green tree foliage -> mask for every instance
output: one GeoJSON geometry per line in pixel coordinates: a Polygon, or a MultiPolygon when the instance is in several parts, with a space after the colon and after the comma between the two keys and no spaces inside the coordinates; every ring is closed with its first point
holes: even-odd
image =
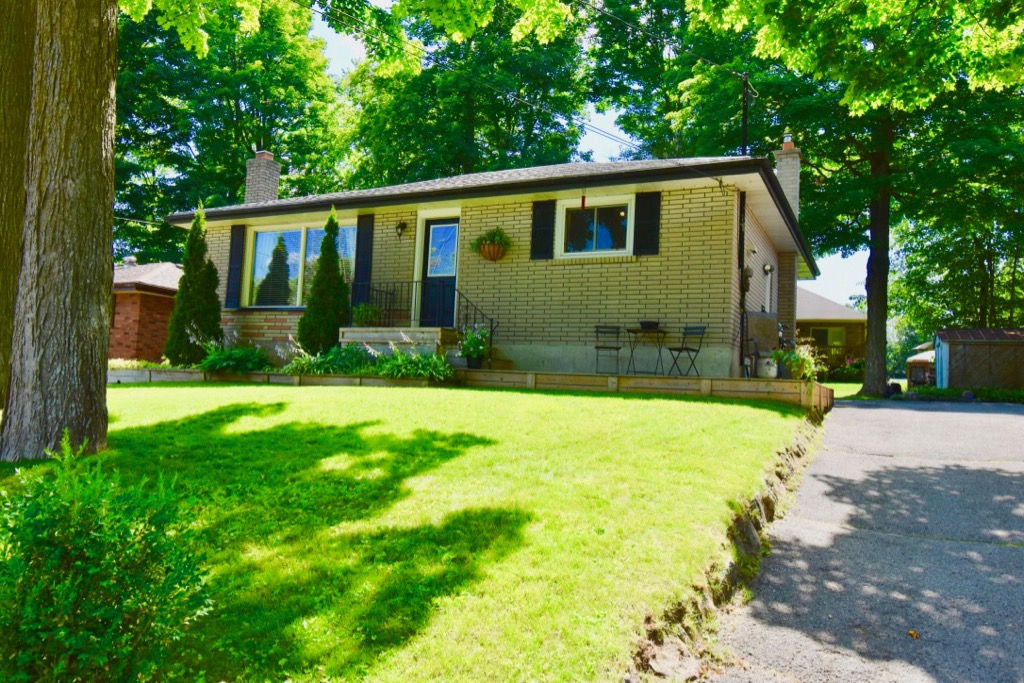
{"type": "Polygon", "coordinates": [[[404,22],[411,37],[423,45],[428,54],[418,69],[397,69],[368,60],[351,74],[347,83],[354,110],[348,138],[354,151],[349,187],[371,187],[467,173],[567,162],[573,159],[583,130],[572,118],[583,112],[586,99],[580,21],[572,22],[561,36],[542,46],[534,36],[515,42],[510,35],[523,15],[508,2],[495,2],[489,23],[461,41],[452,40],[437,24],[425,19],[408,19],[404,22]],[[541,103],[538,109],[528,103],[541,103]]]}
{"type": "Polygon", "coordinates": [[[165,355],[173,364],[186,366],[198,364],[206,355],[203,344],[220,342],[223,336],[220,324],[221,307],[217,291],[219,278],[215,265],[208,259],[205,235],[205,215],[200,209],[196,214],[186,240],[181,276],[169,325],[168,337],[165,346],[165,355]]]}
{"type": "MultiPolygon", "coordinates": [[[[283,160],[282,192],[286,195],[302,195],[337,190],[346,149],[340,136],[343,110],[337,85],[328,74],[323,40],[309,36],[312,12],[291,0],[266,0],[259,5],[259,31],[244,29],[246,15],[233,0],[214,0],[205,25],[207,53],[201,57],[187,47],[174,29],[162,27],[159,17],[150,14],[139,24],[124,16],[120,20],[118,98],[116,214],[158,222],[167,214],[199,205],[219,206],[243,202],[246,161],[256,149],[267,149],[283,160]]],[[[120,220],[115,222],[115,254],[136,253],[140,261],[180,259],[183,232],[164,223],[156,226],[120,220]]]]}
{"type": "Polygon", "coordinates": [[[304,350],[313,355],[327,352],[338,343],[340,327],[349,322],[349,288],[341,273],[337,245],[338,225],[333,206],[325,226],[325,232],[306,304],[306,308],[298,324],[298,341],[304,350]]]}
{"type": "Polygon", "coordinates": [[[170,492],[160,484],[154,493],[142,488],[121,488],[117,478],[101,471],[98,464],[72,451],[66,431],[54,466],[41,475],[36,471],[20,476],[25,487],[3,499],[0,517],[0,631],[5,656],[0,657],[0,673],[5,681],[142,681],[170,673],[166,662],[176,642],[183,637],[189,624],[209,610],[199,559],[189,547],[191,534],[180,522],[170,492]]]}
{"type": "Polygon", "coordinates": [[[755,40],[758,55],[779,60],[795,71],[838,85],[842,93],[842,103],[858,115],[877,109],[916,111],[928,106],[942,93],[952,91],[962,79],[972,90],[1013,88],[1019,85],[1024,66],[1024,6],[1003,0],[941,0],[925,3],[908,0],[700,0],[692,6],[715,25],[745,33],[755,40]]]}
{"type": "MultiPolygon", "coordinates": [[[[985,163],[940,164],[940,160],[961,154],[974,119],[988,119],[1003,125],[1020,117],[1003,117],[1020,99],[1019,92],[972,92],[966,76],[956,74],[912,108],[909,99],[864,103],[856,87],[842,79],[859,67],[866,74],[875,67],[862,51],[823,53],[816,69],[786,68],[794,64],[762,49],[762,24],[745,22],[740,32],[717,33],[722,27],[733,28],[708,2],[705,9],[719,20],[719,26],[698,21],[675,4],[653,0],[637,3],[604,4],[609,11],[644,30],[640,32],[602,14],[596,14],[595,78],[611,84],[599,103],[623,108],[620,125],[643,142],[645,156],[737,153],[740,139],[741,81],[736,75],[747,71],[758,95],[750,110],[751,153],[763,155],[776,148],[783,128],[793,128],[803,155],[800,221],[818,255],[870,249],[867,278],[869,329],[865,390],[880,394],[885,385],[885,352],[890,224],[942,212],[956,220],[959,209],[949,202],[948,188],[956,186],[990,186],[998,183],[989,177],[992,164],[1006,165],[1010,136],[987,148],[985,163]],[[692,55],[705,56],[722,66],[713,66],[692,55]],[[652,46],[651,33],[664,41],[652,46]]],[[[886,82],[903,81],[886,76],[886,82]]]]}
{"type": "Polygon", "coordinates": [[[288,255],[283,233],[279,237],[271,256],[271,261],[266,275],[257,287],[255,297],[255,306],[270,306],[295,305],[294,296],[289,272],[288,255]]]}

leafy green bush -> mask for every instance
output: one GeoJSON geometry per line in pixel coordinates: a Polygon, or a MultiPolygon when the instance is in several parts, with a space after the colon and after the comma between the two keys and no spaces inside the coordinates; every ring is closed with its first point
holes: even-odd
{"type": "Polygon", "coordinates": [[[353,309],[353,324],[358,327],[375,327],[381,325],[382,312],[380,308],[374,305],[367,303],[359,303],[353,309]]]}
{"type": "Polygon", "coordinates": [[[108,370],[128,370],[151,369],[165,369],[171,367],[169,363],[162,364],[144,360],[134,359],[108,359],[108,370]]]}
{"type": "Polygon", "coordinates": [[[445,357],[433,354],[408,354],[394,347],[391,355],[381,355],[377,360],[375,368],[377,374],[383,377],[394,379],[426,379],[440,382],[451,379],[454,375],[454,369],[445,357]]]}
{"type": "Polygon", "coordinates": [[[335,346],[325,353],[312,355],[307,353],[300,348],[290,362],[283,367],[283,371],[291,375],[305,375],[348,374],[372,374],[376,359],[364,346],[353,344],[335,346]]]}
{"type": "Polygon", "coordinates": [[[863,381],[864,377],[864,360],[861,359],[847,361],[844,365],[837,367],[828,369],[827,374],[828,381],[837,382],[852,382],[863,381]]]}
{"type": "Polygon", "coordinates": [[[180,524],[169,492],[161,483],[151,493],[140,488],[122,489],[115,474],[110,476],[72,450],[66,431],[52,469],[39,476],[38,470],[18,475],[25,486],[15,494],[4,492],[0,510],[0,634],[3,652],[0,658],[0,678],[9,681],[114,681],[147,680],[164,671],[173,644],[181,639],[190,623],[210,610],[198,558],[190,551],[191,534],[180,524]]]}
{"type": "Polygon", "coordinates": [[[224,347],[208,346],[207,355],[197,367],[202,370],[210,372],[223,372],[240,373],[259,372],[267,369],[269,365],[266,352],[260,347],[241,346],[233,347],[224,347]]]}
{"type": "Polygon", "coordinates": [[[969,390],[948,388],[942,389],[931,386],[918,386],[908,391],[915,394],[919,398],[929,400],[951,400],[956,401],[963,400],[965,392],[969,391],[977,401],[988,402],[1024,403],[1024,390],[1018,389],[978,388],[969,390]]]}

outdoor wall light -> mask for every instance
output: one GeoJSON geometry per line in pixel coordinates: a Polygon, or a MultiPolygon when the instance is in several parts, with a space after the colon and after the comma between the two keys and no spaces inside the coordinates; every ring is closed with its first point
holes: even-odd
{"type": "Polygon", "coordinates": [[[395,226],[395,230],[396,236],[400,239],[408,227],[406,221],[401,221],[395,226]]]}
{"type": "Polygon", "coordinates": [[[771,274],[774,270],[774,266],[771,264],[766,263],[763,267],[763,270],[765,274],[771,274]]]}

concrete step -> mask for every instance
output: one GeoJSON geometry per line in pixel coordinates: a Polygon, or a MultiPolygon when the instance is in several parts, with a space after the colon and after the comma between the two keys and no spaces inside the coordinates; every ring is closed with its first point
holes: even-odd
{"type": "Polygon", "coordinates": [[[378,327],[346,327],[339,330],[339,342],[343,344],[352,343],[364,343],[375,347],[379,345],[387,346],[392,344],[399,346],[439,346],[445,348],[457,347],[458,341],[458,336],[456,331],[450,328],[400,328],[378,327]]]}

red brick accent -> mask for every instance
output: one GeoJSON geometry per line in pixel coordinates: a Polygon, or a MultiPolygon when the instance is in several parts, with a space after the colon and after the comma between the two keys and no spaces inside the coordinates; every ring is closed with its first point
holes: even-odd
{"type": "Polygon", "coordinates": [[[137,359],[160,362],[167,336],[169,322],[175,299],[170,297],[138,292],[122,292],[114,295],[114,312],[110,336],[109,358],[137,359]]]}
{"type": "Polygon", "coordinates": [[[289,336],[296,338],[298,321],[305,310],[291,310],[281,311],[257,309],[243,309],[235,311],[226,311],[222,317],[222,327],[228,336],[236,335],[238,343],[244,343],[259,346],[265,349],[273,363],[279,358],[275,352],[279,347],[286,347],[289,343],[289,336]]]}

